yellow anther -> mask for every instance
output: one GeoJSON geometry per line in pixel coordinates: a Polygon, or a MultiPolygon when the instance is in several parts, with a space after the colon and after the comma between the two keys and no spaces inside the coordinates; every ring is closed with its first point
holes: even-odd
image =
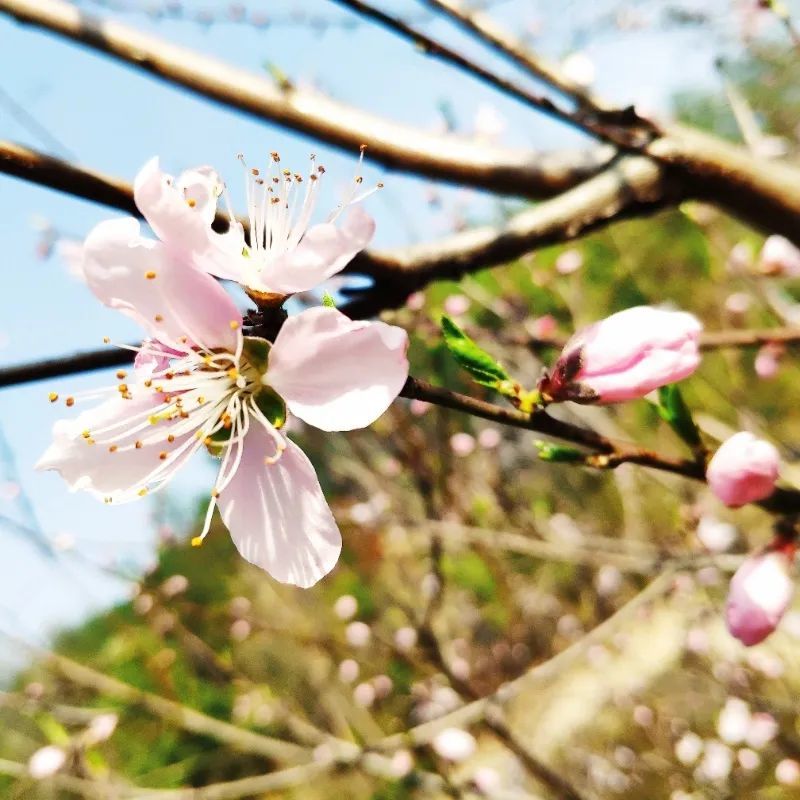
{"type": "Polygon", "coordinates": [[[140,449],[144,446],[143,445],[142,441],[138,440],[137,440],[134,445],[136,449],[140,449]]]}
{"type": "Polygon", "coordinates": [[[200,405],[204,404],[206,401],[205,397],[201,395],[197,397],[197,403],[200,405]]]}
{"type": "Polygon", "coordinates": [[[219,489],[213,488],[211,492],[211,496],[214,498],[218,498],[220,494],[218,490],[219,489]]]}
{"type": "Polygon", "coordinates": [[[117,452],[118,446],[119,445],[113,444],[108,447],[108,451],[111,453],[117,452]]]}
{"type": "Polygon", "coordinates": [[[145,278],[149,280],[151,280],[155,279],[157,275],[155,271],[150,270],[145,273],[145,278]]]}
{"type": "Polygon", "coordinates": [[[168,455],[169,454],[165,451],[161,451],[159,454],[159,459],[163,461],[167,459],[168,455]]]}
{"type": "Polygon", "coordinates": [[[120,380],[124,379],[127,376],[127,372],[124,370],[120,370],[116,372],[116,377],[120,380]]]}
{"type": "Polygon", "coordinates": [[[52,403],[56,402],[58,399],[58,394],[54,392],[50,392],[48,396],[49,401],[52,403]]]}
{"type": "Polygon", "coordinates": [[[74,397],[70,396],[65,399],[65,403],[67,407],[71,407],[75,404],[75,400],[74,397]]]}
{"type": "Polygon", "coordinates": [[[227,370],[228,377],[229,376],[232,380],[236,380],[239,376],[239,372],[237,368],[233,367],[227,370]]]}
{"type": "Polygon", "coordinates": [[[104,344],[109,344],[111,340],[110,341],[110,337],[106,336],[104,336],[102,340],[104,344]]]}
{"type": "Polygon", "coordinates": [[[206,436],[204,440],[204,445],[209,446],[214,443],[213,442],[212,438],[210,436],[206,436]]]}
{"type": "Polygon", "coordinates": [[[231,320],[229,324],[232,330],[236,330],[240,327],[240,323],[236,320],[231,320]]]}
{"type": "Polygon", "coordinates": [[[95,440],[93,438],[89,437],[85,440],[89,445],[93,445],[95,444],[95,440]]]}
{"type": "Polygon", "coordinates": [[[84,439],[87,439],[91,437],[90,431],[86,428],[81,434],[84,439]]]}
{"type": "Polygon", "coordinates": [[[127,393],[129,388],[127,384],[123,383],[122,383],[118,385],[117,389],[120,394],[124,394],[127,393]]]}
{"type": "Polygon", "coordinates": [[[146,379],[143,383],[143,384],[146,388],[150,388],[152,385],[152,380],[150,379],[146,379]]]}
{"type": "Polygon", "coordinates": [[[163,317],[161,314],[156,314],[154,317],[154,321],[158,323],[162,322],[164,318],[163,317]]]}
{"type": "Polygon", "coordinates": [[[148,488],[144,487],[138,491],[138,496],[143,497],[148,494],[148,488]]]}
{"type": "Polygon", "coordinates": [[[186,203],[187,201],[187,205],[191,208],[194,208],[196,205],[196,200],[192,198],[187,198],[186,203]]]}
{"type": "Polygon", "coordinates": [[[167,437],[167,441],[170,443],[174,442],[175,441],[175,437],[173,434],[169,434],[167,437]]]}
{"type": "Polygon", "coordinates": [[[203,537],[201,536],[196,536],[198,537],[193,537],[191,540],[191,546],[194,547],[198,547],[202,545],[203,541],[203,537]]]}

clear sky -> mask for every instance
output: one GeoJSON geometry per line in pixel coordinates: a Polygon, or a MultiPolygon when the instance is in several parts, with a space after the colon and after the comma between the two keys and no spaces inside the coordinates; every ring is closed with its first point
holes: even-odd
{"type": "MultiPolygon", "coordinates": [[[[264,163],[270,150],[280,150],[285,162],[302,169],[311,150],[327,165],[332,191],[353,176],[354,158],[271,125],[238,114],[59,39],[0,17],[0,88],[59,143],[61,154],[90,167],[132,180],[138,168],[155,153],[171,171],[202,163],[213,164],[227,179],[236,203],[242,183],[236,153],[244,152],[252,164],[264,163]]],[[[440,106],[445,101],[465,133],[470,131],[478,107],[489,103],[508,121],[502,142],[541,147],[580,145],[578,136],[418,53],[389,34],[361,24],[351,29],[335,25],[320,34],[303,26],[282,24],[261,29],[222,21],[206,28],[185,20],[154,20],[143,13],[116,13],[117,19],[256,71],[272,62],[298,83],[308,82],[340,99],[385,116],[430,129],[441,124],[440,106]]],[[[138,338],[136,327],[96,302],[56,259],[37,259],[36,217],[47,219],[61,231],[81,239],[95,223],[114,214],[104,208],[0,175],[0,240],[4,244],[0,301],[0,363],[5,364],[97,347],[105,334],[121,342],[138,338]]],[[[562,57],[576,48],[584,48],[596,65],[598,92],[624,102],[640,100],[664,110],[671,92],[688,84],[717,86],[712,60],[719,52],[706,34],[690,28],[663,34],[648,28],[619,32],[602,13],[622,5],[643,9],[644,20],[663,21],[656,3],[567,2],[548,13],[555,3],[512,0],[492,3],[492,13],[518,30],[541,28],[537,46],[552,57],[562,57]]],[[[73,535],[79,552],[96,561],[112,559],[140,570],[152,555],[154,500],[109,508],[82,494],[71,495],[55,473],[37,474],[31,468],[48,443],[52,424],[66,409],[46,402],[49,390],[64,394],[111,381],[109,374],[96,374],[0,390],[0,427],[16,463],[16,470],[46,536],[73,535]]],[[[0,528],[0,626],[33,640],[127,593],[127,585],[71,558],[50,559],[7,526],[0,528]]],[[[387,187],[368,203],[378,222],[377,245],[403,244],[443,234],[449,227],[448,215],[426,205],[426,182],[368,167],[365,181],[383,180],[387,187]]],[[[5,104],[0,105],[0,136],[52,152],[57,147],[5,104]]],[[[170,490],[170,499],[185,509],[209,486],[212,466],[201,458],[170,490]]],[[[349,19],[348,13],[323,0],[273,0],[267,7],[279,19],[300,8],[333,20],[349,19]]],[[[0,469],[0,514],[27,522],[23,505],[0,469]]],[[[426,31],[475,54],[482,52],[447,24],[425,22],[426,31]]],[[[472,217],[490,219],[493,204],[468,194],[472,217]]],[[[183,2],[192,15],[205,8],[221,16],[230,3],[183,2]]],[[[413,0],[395,0],[383,6],[416,15],[422,7],[413,0]]],[[[449,189],[445,210],[464,197],[449,189]]],[[[100,4],[84,1],[81,7],[97,13],[100,4]]],[[[127,2],[120,7],[164,4],[127,2]]],[[[244,3],[250,13],[264,4],[244,3]]],[[[482,54],[486,64],[498,63],[489,55],[482,54]]],[[[725,2],[703,4],[720,10],[725,2]]]]}

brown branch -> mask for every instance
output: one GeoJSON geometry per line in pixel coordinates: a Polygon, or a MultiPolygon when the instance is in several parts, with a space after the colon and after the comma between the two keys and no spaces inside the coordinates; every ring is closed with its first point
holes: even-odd
{"type": "MultiPolygon", "coordinates": [[[[601,468],[614,468],[624,463],[631,463],[705,482],[704,466],[695,460],[667,457],[651,451],[605,437],[593,430],[554,418],[543,410],[528,414],[430,384],[424,381],[410,377],[399,394],[403,397],[422,400],[498,423],[532,431],[586,448],[596,455],[587,458],[586,465],[601,468]]],[[[130,350],[114,349],[85,352],[53,359],[0,367],[0,388],[30,382],[129,363],[133,357],[130,350]]],[[[800,490],[778,488],[769,498],[758,503],[763,508],[774,513],[789,514],[800,513],[800,490]]]]}
{"type": "Polygon", "coordinates": [[[431,134],[378,117],[333,100],[320,93],[276,85],[274,81],[113,21],[105,21],[86,14],[63,0],[0,0],[0,12],[77,42],[220,103],[355,153],[362,144],[370,145],[366,156],[392,168],[498,192],[535,198],[552,196],[597,172],[613,154],[612,148],[601,147],[589,152],[567,152],[545,156],[529,151],[493,147],[461,137],[431,134]]]}

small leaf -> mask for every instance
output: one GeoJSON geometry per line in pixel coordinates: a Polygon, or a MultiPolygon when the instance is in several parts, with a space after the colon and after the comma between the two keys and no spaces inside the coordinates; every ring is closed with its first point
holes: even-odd
{"type": "Polygon", "coordinates": [[[685,402],[678,386],[673,384],[659,388],[659,402],[658,411],[662,419],[668,423],[678,436],[692,448],[702,447],[702,440],[697,426],[692,417],[691,412],[685,402]]]}
{"type": "Polygon", "coordinates": [[[334,299],[331,294],[326,291],[323,295],[322,300],[323,307],[336,308],[336,304],[334,299]]]}
{"type": "Polygon", "coordinates": [[[551,462],[573,463],[586,461],[586,454],[572,447],[536,440],[533,445],[537,448],[539,458],[544,461],[551,462]]]}
{"type": "Polygon", "coordinates": [[[503,389],[509,389],[513,384],[512,380],[503,367],[481,348],[452,320],[447,316],[443,314],[441,324],[445,344],[455,359],[465,370],[469,372],[477,383],[509,393],[503,389]]]}
{"type": "Polygon", "coordinates": [[[267,371],[269,352],[271,348],[271,344],[265,339],[259,337],[245,336],[243,343],[243,355],[246,361],[260,373],[263,374],[267,371]]]}

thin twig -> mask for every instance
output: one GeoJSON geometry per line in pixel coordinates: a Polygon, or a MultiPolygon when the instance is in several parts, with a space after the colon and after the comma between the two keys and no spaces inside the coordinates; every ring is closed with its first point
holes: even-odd
{"type": "Polygon", "coordinates": [[[534,53],[517,38],[499,26],[483,11],[465,8],[459,0],[418,0],[423,4],[447,16],[458,25],[526,72],[581,104],[600,110],[610,110],[606,105],[593,96],[585,86],[574,81],[555,64],[534,53]]]}
{"type": "Polygon", "coordinates": [[[548,97],[534,92],[482,66],[438,41],[412,28],[400,19],[362,0],[331,0],[389,30],[408,41],[428,55],[442,60],[475,77],[482,82],[573,128],[625,149],[640,147],[657,134],[652,127],[646,129],[641,123],[638,130],[620,125],[610,126],[603,124],[599,114],[586,114],[583,110],[573,111],[561,107],[548,97]]]}

